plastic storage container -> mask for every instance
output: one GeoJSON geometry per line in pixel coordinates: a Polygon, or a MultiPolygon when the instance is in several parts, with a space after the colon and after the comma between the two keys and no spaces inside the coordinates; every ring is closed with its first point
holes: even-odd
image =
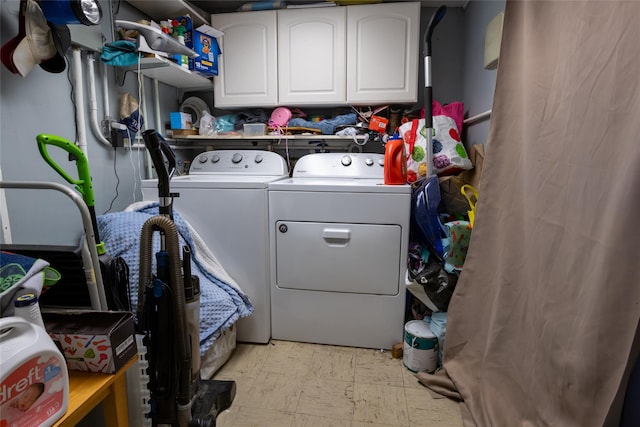
{"type": "Polygon", "coordinates": [[[258,136],[265,135],[266,133],[266,125],[264,124],[244,124],[243,127],[244,136],[258,136]]]}

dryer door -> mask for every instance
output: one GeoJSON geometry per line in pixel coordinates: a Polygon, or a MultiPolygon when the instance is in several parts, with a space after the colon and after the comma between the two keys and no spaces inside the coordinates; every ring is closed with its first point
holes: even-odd
{"type": "Polygon", "coordinates": [[[276,242],[276,286],[280,288],[319,291],[382,295],[397,295],[399,290],[399,276],[401,249],[401,227],[396,225],[330,223],[277,221],[275,230],[276,242]]]}

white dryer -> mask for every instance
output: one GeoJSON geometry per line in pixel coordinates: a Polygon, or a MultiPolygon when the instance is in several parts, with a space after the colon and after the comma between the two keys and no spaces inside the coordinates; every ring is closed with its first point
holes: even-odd
{"type": "Polygon", "coordinates": [[[269,223],[270,229],[272,338],[277,339],[368,348],[390,349],[394,343],[402,342],[406,297],[405,277],[408,249],[411,197],[411,187],[407,185],[384,185],[383,180],[384,155],[361,153],[321,153],[302,156],[296,164],[291,178],[269,184],[269,223]]]}
{"type": "MultiPolygon", "coordinates": [[[[201,153],[193,159],[188,175],[173,178],[170,182],[170,191],[180,195],[174,199],[174,208],[198,233],[226,271],[248,296],[254,307],[254,314],[237,322],[237,341],[267,343],[271,336],[269,263],[268,184],[288,177],[288,168],[284,158],[276,153],[257,150],[245,150],[235,151],[219,150],[201,153]]],[[[142,184],[143,200],[158,201],[157,180],[144,180],[142,184]]]]}

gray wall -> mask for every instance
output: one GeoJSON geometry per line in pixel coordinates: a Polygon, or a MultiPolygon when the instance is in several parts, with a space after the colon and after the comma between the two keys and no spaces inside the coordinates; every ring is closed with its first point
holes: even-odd
{"type": "MultiPolygon", "coordinates": [[[[486,1],[471,0],[464,10],[464,52],[461,64],[464,70],[461,83],[463,100],[465,105],[465,117],[472,117],[487,110],[491,109],[496,80],[497,70],[484,70],[484,36],[487,25],[500,11],[504,11],[505,0],[486,1]]],[[[490,120],[475,123],[464,130],[463,137],[467,147],[476,144],[485,144],[488,132],[490,120]]]]}
{"type": "MultiPolygon", "coordinates": [[[[60,183],[72,187],[45,163],[38,151],[34,136],[42,133],[55,134],[71,141],[76,141],[75,107],[72,101],[71,68],[72,56],[69,52],[67,70],[59,74],[48,73],[37,66],[24,78],[0,66],[0,165],[3,181],[44,181],[60,183]]],[[[13,243],[36,244],[76,244],[82,232],[82,224],[79,212],[71,200],[57,192],[37,190],[5,190],[13,243]]],[[[144,155],[140,157],[141,150],[115,150],[99,143],[90,130],[87,118],[88,157],[96,199],[96,213],[105,213],[113,200],[111,211],[120,211],[140,196],[139,174],[144,174],[144,155]]],[[[110,83],[109,92],[110,116],[119,117],[119,95],[129,92],[138,100],[137,73],[127,72],[124,86],[120,87],[115,84],[115,70],[111,67],[101,68],[98,57],[96,64],[96,83],[98,118],[104,118],[101,77],[104,68],[110,83]]],[[[0,4],[1,44],[17,35],[19,0],[3,0],[0,4]]],[[[106,41],[112,41],[111,6],[120,10],[118,18],[134,20],[139,18],[137,11],[124,2],[112,2],[102,1],[104,18],[100,28],[106,41]]],[[[161,111],[164,118],[179,107],[177,90],[160,83],[161,111]]],[[[75,163],[67,160],[66,153],[54,147],[49,151],[58,164],[72,176],[77,177],[75,163]]],[[[153,123],[151,82],[145,78],[145,90],[148,114],[147,121],[149,127],[157,126],[153,123]]],[[[84,71],[85,99],[88,103],[87,67],[84,71]]],[[[0,242],[5,240],[0,232],[0,242]]]]}
{"type": "MultiPolygon", "coordinates": [[[[484,70],[484,38],[487,25],[499,12],[504,10],[505,0],[470,0],[464,8],[450,6],[444,18],[436,27],[432,37],[432,53],[431,58],[433,99],[443,104],[461,100],[464,104],[465,118],[471,117],[490,109],[492,105],[497,70],[484,70]]],[[[467,147],[476,144],[485,144],[490,121],[484,120],[464,129],[463,141],[467,147]]],[[[429,22],[436,8],[421,8],[421,54],[419,85],[419,107],[424,106],[424,65],[422,49],[422,38],[429,22]]]]}

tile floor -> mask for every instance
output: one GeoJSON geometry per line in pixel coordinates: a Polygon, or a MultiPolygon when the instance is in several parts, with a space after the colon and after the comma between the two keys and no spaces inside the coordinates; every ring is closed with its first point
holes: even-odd
{"type": "Polygon", "coordinates": [[[214,379],[235,380],[237,388],[236,397],[230,409],[218,415],[217,427],[393,427],[397,426],[462,427],[462,422],[458,404],[447,399],[434,399],[426,388],[420,384],[412,373],[403,366],[401,359],[393,359],[388,351],[310,344],[273,340],[267,345],[239,344],[225,365],[214,375],[214,379]]]}

